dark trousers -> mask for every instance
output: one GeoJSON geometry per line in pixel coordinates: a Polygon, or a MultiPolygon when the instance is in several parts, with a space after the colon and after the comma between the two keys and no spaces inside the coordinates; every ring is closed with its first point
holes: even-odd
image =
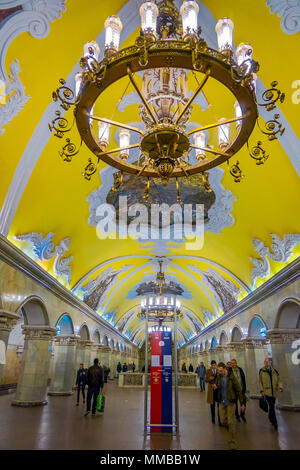
{"type": "Polygon", "coordinates": [[[237,400],[236,404],[235,413],[236,418],[240,418],[238,417],[246,415],[245,414],[245,410],[243,413],[241,410],[239,414],[239,403],[237,400]]]}
{"type": "Polygon", "coordinates": [[[269,414],[268,412],[269,421],[270,421],[272,425],[277,425],[277,420],[275,412],[275,404],[276,398],[274,397],[269,396],[265,396],[269,406],[269,414]]]}
{"type": "Polygon", "coordinates": [[[212,422],[215,422],[215,406],[217,403],[217,408],[218,422],[220,425],[220,420],[219,407],[219,403],[215,401],[214,402],[214,403],[210,405],[211,414],[212,422]]]}
{"type": "Polygon", "coordinates": [[[199,378],[200,382],[200,389],[201,391],[205,391],[205,379],[202,377],[199,378]]]}
{"type": "Polygon", "coordinates": [[[96,413],[97,398],[100,392],[100,387],[90,387],[89,385],[87,393],[87,411],[90,411],[92,398],[93,397],[92,413],[96,413]]]}
{"type": "Polygon", "coordinates": [[[80,391],[82,392],[83,400],[84,402],[85,400],[85,384],[78,384],[77,387],[77,403],[79,403],[80,395],[80,391]]]}

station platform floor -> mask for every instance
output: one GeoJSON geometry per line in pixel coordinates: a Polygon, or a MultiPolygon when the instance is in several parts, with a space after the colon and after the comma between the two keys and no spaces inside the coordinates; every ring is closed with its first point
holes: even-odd
{"type": "MultiPolygon", "coordinates": [[[[0,395],[0,450],[32,449],[49,450],[85,450],[89,449],[98,450],[221,450],[228,450],[227,430],[211,423],[209,406],[206,402],[206,393],[197,390],[179,389],[180,431],[179,436],[160,435],[143,436],[144,390],[119,388],[114,380],[107,384],[105,389],[106,401],[105,413],[92,416],[84,417],[85,408],[82,402],[76,407],[76,395],[65,397],[48,396],[48,405],[34,408],[22,408],[10,406],[15,394],[0,395]]],[[[238,450],[300,450],[300,413],[296,412],[277,410],[278,426],[277,432],[272,428],[265,413],[259,409],[258,400],[251,400],[247,406],[247,423],[237,423],[237,434],[238,450]]]]}

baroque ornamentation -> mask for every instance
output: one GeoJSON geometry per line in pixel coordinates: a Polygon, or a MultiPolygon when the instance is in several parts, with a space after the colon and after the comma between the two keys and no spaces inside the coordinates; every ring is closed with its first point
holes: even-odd
{"type": "Polygon", "coordinates": [[[281,29],[287,34],[295,34],[300,32],[300,0],[294,0],[293,1],[287,0],[267,0],[266,4],[270,9],[271,13],[273,14],[277,13],[277,17],[281,17],[281,29]]]}
{"type": "Polygon", "coordinates": [[[71,272],[71,268],[69,265],[73,258],[73,256],[66,258],[64,257],[65,253],[69,248],[71,240],[70,238],[66,238],[60,242],[60,244],[55,247],[55,245],[52,239],[55,234],[51,232],[44,237],[42,233],[39,234],[34,232],[26,234],[14,236],[14,239],[22,241],[27,241],[31,243],[33,250],[34,256],[37,260],[44,261],[48,261],[55,257],[53,268],[54,272],[56,276],[62,276],[66,277],[68,285],[70,282],[71,272]]]}
{"type": "Polygon", "coordinates": [[[10,75],[4,83],[4,96],[5,104],[2,106],[0,106],[0,137],[4,132],[3,127],[11,122],[17,114],[21,111],[28,100],[29,96],[25,95],[25,89],[18,75],[21,72],[18,60],[16,59],[10,66],[10,75]]]}
{"type": "Polygon", "coordinates": [[[292,256],[294,247],[300,242],[300,234],[285,234],[282,240],[277,234],[270,234],[273,241],[271,245],[271,250],[267,247],[263,241],[256,238],[253,239],[253,243],[255,250],[260,256],[261,259],[249,257],[254,265],[251,275],[252,277],[252,287],[255,288],[257,279],[261,278],[263,279],[270,276],[270,259],[277,262],[287,263],[290,257],[292,256]]]}
{"type": "Polygon", "coordinates": [[[218,307],[219,311],[225,313],[237,304],[238,300],[238,296],[242,293],[242,289],[236,287],[232,281],[224,279],[222,275],[213,269],[209,268],[205,271],[203,271],[199,268],[194,265],[187,266],[188,268],[195,272],[199,273],[202,277],[202,281],[206,286],[212,293],[215,301],[218,307]]]}
{"type": "Polygon", "coordinates": [[[17,59],[10,65],[10,75],[7,74],[5,67],[6,53],[10,45],[17,36],[23,32],[28,32],[35,38],[44,38],[49,34],[50,28],[50,23],[56,19],[61,17],[61,12],[65,10],[65,0],[29,0],[24,1],[7,1],[0,5],[0,9],[9,8],[16,6],[22,5],[22,9],[7,18],[0,26],[0,80],[4,83],[6,90],[6,96],[10,97],[0,111],[0,136],[3,132],[2,127],[10,122],[23,108],[29,97],[24,94],[24,87],[18,77],[20,70],[19,64],[17,59]]]}

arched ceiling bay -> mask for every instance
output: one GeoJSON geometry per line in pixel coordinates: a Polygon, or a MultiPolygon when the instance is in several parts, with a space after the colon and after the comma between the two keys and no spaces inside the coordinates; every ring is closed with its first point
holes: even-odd
{"type": "MultiPolygon", "coordinates": [[[[142,323],[137,316],[140,297],[137,290],[140,285],[156,278],[157,256],[165,256],[164,264],[167,278],[183,287],[182,303],[185,311],[197,317],[200,327],[204,327],[298,256],[300,252],[300,245],[292,237],[288,254],[282,262],[271,256],[266,259],[270,266],[265,276],[253,280],[253,259],[262,260],[253,239],[260,241],[272,253],[272,233],[284,241],[286,236],[299,234],[300,105],[292,103],[293,81],[300,77],[300,63],[295,59],[300,43],[300,33],[287,34],[282,30],[280,20],[263,1],[254,3],[249,1],[224,0],[199,2],[199,21],[205,38],[212,47],[216,47],[214,25],[220,17],[229,16],[235,23],[234,43],[248,42],[253,46],[255,59],[260,63],[258,90],[260,94],[274,80],[278,80],[280,89],[286,93],[286,100],[277,107],[287,131],[277,142],[263,142],[270,157],[264,165],[256,166],[245,147],[236,155],[245,176],[240,184],[234,182],[225,165],[209,173],[216,199],[210,208],[202,250],[187,251],[184,240],[178,243],[148,243],[135,240],[99,240],[96,233],[95,205],[106,200],[110,192],[113,172],[103,164],[91,181],[86,181],[81,174],[91,153],[84,145],[71,163],[63,162],[58,153],[62,143],[50,134],[48,126],[58,106],[51,101],[52,91],[57,88],[59,78],[68,78],[73,87],[83,45],[89,40],[99,38],[103,50],[103,23],[110,14],[119,14],[124,25],[121,37],[121,48],[133,43],[138,32],[139,18],[137,13],[141,0],[90,0],[84,3],[80,0],[67,1],[60,17],[51,20],[49,33],[42,39],[35,38],[27,32],[21,33],[10,43],[6,54],[5,69],[8,75],[12,63],[18,58],[20,71],[19,78],[28,98],[24,106],[6,126],[0,138],[2,179],[0,189],[1,206],[0,227],[9,240],[35,259],[45,269],[82,299],[89,302],[97,312],[139,344],[143,336],[142,323]],[[69,258],[70,271],[64,273],[54,255],[48,260],[36,248],[38,243],[46,245],[52,242],[58,247],[65,239],[64,256],[69,258]],[[42,234],[42,241],[32,237],[15,239],[26,234],[42,234]]],[[[191,120],[195,126],[207,122],[213,122],[224,114],[229,117],[234,115],[232,97],[211,79],[195,105],[191,120]]],[[[124,79],[110,90],[94,108],[99,115],[104,108],[107,117],[129,123],[139,123],[138,102],[131,85],[127,88],[123,100],[116,106],[129,81],[124,79]]],[[[188,313],[181,321],[179,334],[188,339],[198,330],[188,313]]],[[[251,138],[251,145],[261,139],[261,133],[256,129],[251,138]]],[[[192,91],[197,84],[191,75],[188,83],[192,91]]],[[[73,129],[72,140],[79,144],[79,134],[73,129]]],[[[216,136],[211,132],[212,143],[216,136]]],[[[65,116],[71,118],[71,110],[65,116]]],[[[117,137],[114,128],[113,141],[117,137]]]]}

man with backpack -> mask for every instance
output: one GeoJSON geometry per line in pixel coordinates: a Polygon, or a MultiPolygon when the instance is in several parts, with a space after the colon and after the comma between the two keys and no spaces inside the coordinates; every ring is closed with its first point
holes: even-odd
{"type": "Polygon", "coordinates": [[[279,392],[283,392],[282,383],[278,371],[271,366],[271,362],[269,358],[265,358],[264,363],[264,367],[260,369],[259,374],[259,382],[261,386],[261,394],[266,400],[270,409],[268,414],[269,420],[276,431],[277,431],[278,427],[276,415],[275,410],[275,404],[276,398],[279,392]]]}
{"type": "Polygon", "coordinates": [[[100,392],[104,385],[104,378],[103,367],[99,366],[99,362],[98,358],[94,358],[94,365],[88,369],[87,378],[88,389],[87,396],[87,408],[86,412],[84,416],[86,416],[90,413],[92,396],[93,397],[92,414],[93,415],[97,414],[96,413],[97,399],[100,392]]]}

